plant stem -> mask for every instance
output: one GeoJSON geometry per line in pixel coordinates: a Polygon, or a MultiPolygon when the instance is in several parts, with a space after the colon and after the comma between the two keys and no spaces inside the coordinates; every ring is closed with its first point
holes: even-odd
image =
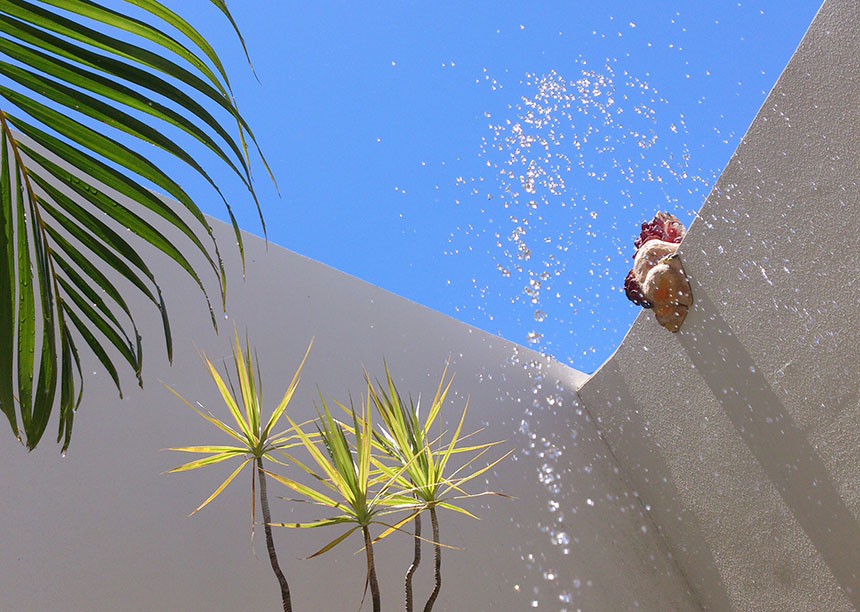
{"type": "Polygon", "coordinates": [[[421,559],[421,542],[420,538],[421,532],[421,521],[420,514],[417,514],[414,519],[415,526],[414,545],[414,554],[413,561],[406,574],[405,581],[405,612],[413,612],[413,600],[412,579],[421,559]]]}
{"type": "Polygon", "coordinates": [[[434,545],[435,569],[435,584],[434,589],[427,601],[423,612],[430,612],[440,591],[441,585],[441,547],[439,537],[439,528],[435,506],[431,506],[430,511],[434,545]]]}
{"type": "Polygon", "coordinates": [[[280,586],[283,604],[283,612],[292,612],[290,594],[289,588],[285,577],[279,565],[277,558],[273,541],[271,525],[271,519],[267,495],[266,480],[262,465],[262,459],[258,457],[256,460],[256,465],[259,477],[261,504],[263,514],[265,535],[270,562],[280,586]]]}
{"type": "Polygon", "coordinates": [[[364,537],[367,557],[368,577],[372,598],[373,608],[373,612],[380,612],[381,610],[379,586],[378,585],[371,539],[367,526],[363,526],[362,529],[364,537]]]}

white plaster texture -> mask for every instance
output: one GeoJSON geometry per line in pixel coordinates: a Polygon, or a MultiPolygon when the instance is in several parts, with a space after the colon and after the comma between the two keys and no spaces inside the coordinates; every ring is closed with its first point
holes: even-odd
{"type": "Polygon", "coordinates": [[[673,336],[657,326],[649,312],[642,313],[614,356],[580,390],[580,397],[618,459],[632,486],[638,490],[701,604],[708,610],[781,611],[860,610],[860,349],[860,200],[857,171],[860,166],[860,28],[860,4],[847,0],[826,1],[690,229],[679,251],[696,300],[681,331],[673,336]]]}

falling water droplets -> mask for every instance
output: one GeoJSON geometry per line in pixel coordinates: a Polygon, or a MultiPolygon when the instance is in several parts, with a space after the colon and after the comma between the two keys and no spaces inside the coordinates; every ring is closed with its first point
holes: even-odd
{"type": "MultiPolygon", "coordinates": [[[[523,349],[510,355],[509,365],[526,370],[531,381],[530,395],[521,398],[523,409],[517,437],[517,459],[539,484],[546,497],[535,511],[537,526],[551,555],[538,554],[539,549],[521,552],[530,580],[521,585],[521,605],[573,612],[580,589],[591,586],[591,575],[574,576],[566,562],[578,553],[579,523],[572,515],[599,515],[606,498],[591,489],[570,490],[569,474],[574,471],[588,480],[592,465],[571,465],[570,457],[582,457],[568,450],[587,439],[573,422],[588,419],[572,390],[558,385],[548,358],[553,356],[583,371],[595,370],[622,338],[637,312],[623,297],[624,278],[631,266],[632,242],[642,222],[659,210],[669,210],[688,225],[692,211],[699,208],[717,173],[700,165],[698,150],[687,146],[689,119],[660,92],[660,83],[629,55],[614,57],[566,57],[563,70],[500,75],[485,67],[478,83],[484,83],[489,102],[479,119],[486,130],[481,138],[474,172],[458,172],[456,186],[463,194],[458,202],[480,212],[484,221],[478,231],[471,225],[462,232],[471,241],[459,251],[483,255],[489,274],[478,272],[481,303],[464,305],[463,309],[476,308],[488,319],[516,321],[515,337],[494,321],[492,329],[539,352],[544,360],[523,349]],[[564,419],[571,419],[570,427],[559,428],[564,419]]],[[[625,18],[612,26],[641,45],[646,30],[625,18]]]]}
{"type": "Polygon", "coordinates": [[[506,72],[505,83],[485,67],[482,77],[492,98],[481,119],[488,128],[480,142],[477,176],[459,175],[457,181],[485,217],[486,245],[473,242],[468,249],[487,252],[496,271],[480,294],[493,302],[465,305],[463,309],[476,308],[490,319],[515,316],[517,321],[533,320],[540,328],[522,326],[519,340],[545,354],[552,354],[580,370],[596,369],[632,322],[636,312],[623,300],[623,280],[630,265],[631,241],[643,219],[651,217],[656,210],[670,210],[684,220],[686,211],[698,208],[713,179],[714,171],[694,166],[694,152],[686,143],[688,121],[626,57],[596,59],[579,56],[568,62],[564,72],[527,73],[518,80],[506,72]],[[588,341],[597,333],[603,339],[599,347],[588,341]],[[494,311],[497,303],[505,314],[494,311]]]}

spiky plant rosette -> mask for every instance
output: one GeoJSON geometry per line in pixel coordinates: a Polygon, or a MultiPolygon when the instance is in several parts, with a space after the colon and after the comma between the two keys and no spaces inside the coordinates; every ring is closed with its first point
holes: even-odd
{"type": "Polygon", "coordinates": [[[304,500],[332,511],[335,515],[308,522],[272,523],[273,526],[296,528],[314,528],[342,525],[348,528],[307,558],[317,557],[331,550],[357,531],[362,532],[367,559],[367,577],[364,589],[370,588],[374,612],[379,612],[381,604],[372,545],[396,531],[422,509],[412,497],[397,490],[395,486],[404,468],[391,474],[374,472],[372,468],[372,453],[373,427],[369,399],[362,406],[360,414],[352,405],[350,409],[340,405],[352,415],[352,427],[348,427],[332,417],[325,399],[321,396],[322,411],[318,413],[317,428],[318,437],[314,438],[288,417],[299,440],[318,468],[314,470],[297,459],[294,452],[286,454],[290,462],[304,470],[324,491],[308,486],[290,478],[271,473],[273,478],[303,496],[304,500]],[[376,524],[385,530],[374,539],[370,533],[370,527],[376,524]],[[407,512],[406,518],[393,522],[385,517],[407,512]],[[354,438],[354,446],[347,440],[347,432],[354,438]]]}
{"type": "MultiPolygon", "coordinates": [[[[240,394],[238,394],[229,376],[226,382],[205,353],[200,355],[206,369],[215,384],[235,423],[233,428],[200,405],[199,409],[171,387],[166,387],[186,405],[238,443],[234,445],[203,445],[169,448],[173,451],[208,455],[171,469],[166,474],[191,470],[233,459],[242,459],[240,465],[217,487],[215,491],[194,510],[188,516],[195,514],[215,499],[248,463],[258,458],[262,458],[278,463],[283,463],[272,454],[300,444],[289,428],[275,433],[274,428],[282,417],[298,385],[300,375],[312,346],[311,341],[305,354],[281,400],[267,419],[263,420],[260,382],[259,363],[255,367],[249,343],[246,338],[246,351],[243,350],[236,332],[233,353],[233,364],[238,380],[240,394]]],[[[254,517],[254,504],[252,504],[252,526],[254,517]]]]}
{"type": "Polygon", "coordinates": [[[215,383],[235,423],[233,428],[201,406],[197,408],[170,387],[167,388],[187,405],[235,441],[233,445],[211,445],[170,448],[174,451],[207,455],[172,469],[168,473],[192,470],[236,458],[242,460],[239,465],[204,502],[191,512],[190,516],[202,509],[219,495],[250,461],[254,463],[251,484],[251,538],[253,543],[257,494],[255,475],[259,481],[260,502],[263,513],[267,550],[272,568],[280,586],[284,612],[292,612],[290,588],[278,562],[273,540],[265,474],[263,459],[283,465],[274,455],[275,451],[282,452],[301,443],[290,432],[292,428],[275,433],[276,428],[297,388],[300,374],[309,354],[313,340],[309,344],[304,356],[283,396],[268,418],[263,418],[261,377],[258,359],[255,366],[248,338],[244,352],[236,331],[233,352],[233,363],[239,386],[238,395],[229,375],[226,383],[214,365],[204,353],[200,354],[209,375],[215,383]]]}
{"type": "MultiPolygon", "coordinates": [[[[395,479],[404,492],[413,496],[430,514],[433,533],[431,542],[434,547],[435,575],[434,588],[424,607],[425,612],[432,609],[441,588],[441,548],[440,533],[436,508],[443,508],[467,515],[472,518],[478,518],[461,505],[464,500],[484,495],[504,495],[496,492],[486,491],[475,494],[466,493],[463,487],[467,482],[485,473],[509,455],[511,451],[480,469],[469,471],[470,466],[500,441],[470,446],[457,445],[480,431],[461,436],[468,406],[468,399],[455,430],[448,444],[442,444],[443,432],[434,439],[429,431],[439,415],[453,380],[453,376],[446,381],[447,366],[443,373],[427,414],[423,421],[419,402],[405,401],[397,390],[387,364],[385,364],[385,383],[377,382],[375,387],[369,376],[365,373],[369,396],[383,423],[375,431],[375,444],[382,454],[371,459],[381,474],[395,479]],[[454,454],[475,453],[457,469],[449,470],[449,462],[454,454]]],[[[413,607],[412,579],[421,559],[421,513],[414,515],[414,558],[405,576],[405,611],[412,612],[413,607]]]]}
{"type": "Polygon", "coordinates": [[[439,415],[454,378],[446,379],[446,367],[426,415],[422,420],[420,401],[414,402],[411,397],[406,402],[397,390],[386,363],[384,384],[379,382],[374,385],[367,376],[368,393],[383,423],[375,429],[375,444],[383,454],[372,459],[382,474],[397,475],[397,480],[404,491],[408,491],[427,506],[438,506],[475,517],[465,509],[452,502],[456,500],[497,493],[488,491],[467,496],[461,485],[487,472],[511,453],[509,452],[482,468],[469,472],[468,468],[500,441],[468,446],[457,445],[482,431],[478,430],[466,435],[461,435],[469,404],[467,400],[451,439],[447,444],[442,444],[443,432],[435,438],[431,437],[431,428],[439,415]],[[467,462],[449,473],[449,462],[452,456],[471,452],[476,453],[467,462]]]}

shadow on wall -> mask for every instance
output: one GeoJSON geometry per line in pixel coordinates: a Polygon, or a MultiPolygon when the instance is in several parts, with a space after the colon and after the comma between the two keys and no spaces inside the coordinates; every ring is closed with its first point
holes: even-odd
{"type": "Polygon", "coordinates": [[[727,416],[807,535],[854,606],[860,609],[860,526],[842,499],[824,463],[801,430],[791,417],[740,341],[723,318],[703,287],[697,286],[695,307],[701,316],[691,317],[678,337],[679,342],[727,416]]]}
{"type": "MultiPolygon", "coordinates": [[[[602,415],[598,420],[600,431],[614,431],[613,441],[607,443],[612,447],[613,458],[618,465],[629,466],[641,473],[637,479],[656,493],[651,499],[659,500],[661,515],[677,517],[685,532],[684,553],[695,559],[699,576],[691,576],[676,562],[676,566],[703,609],[718,612],[734,609],[712,552],[709,547],[698,517],[694,512],[688,512],[681,502],[683,498],[674,482],[671,469],[664,458],[659,443],[650,438],[649,425],[643,417],[619,367],[616,359],[610,359],[595,375],[594,384],[589,387],[597,396],[584,398],[588,407],[599,401],[602,415]],[[632,456],[628,449],[644,450],[648,457],[632,456]]],[[[662,536],[666,537],[661,521],[651,519],[662,536]]],[[[643,503],[643,511],[651,517],[651,506],[643,503]]],[[[657,325],[646,312],[649,324],[657,325]]]]}

